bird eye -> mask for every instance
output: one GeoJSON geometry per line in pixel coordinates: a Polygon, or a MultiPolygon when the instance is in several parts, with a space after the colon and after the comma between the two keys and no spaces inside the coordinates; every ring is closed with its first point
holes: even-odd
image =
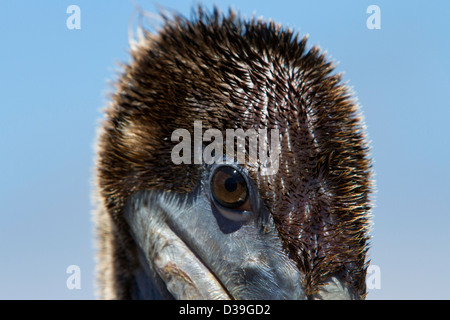
{"type": "Polygon", "coordinates": [[[222,166],[215,171],[211,181],[211,188],[214,199],[225,208],[243,210],[247,210],[246,206],[243,205],[246,204],[248,197],[248,189],[246,181],[242,175],[234,168],[230,166],[222,166]]]}

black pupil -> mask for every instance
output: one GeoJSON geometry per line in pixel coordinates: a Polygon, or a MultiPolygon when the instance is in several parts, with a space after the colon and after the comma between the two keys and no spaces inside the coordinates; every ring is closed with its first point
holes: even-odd
{"type": "Polygon", "coordinates": [[[235,178],[228,178],[225,182],[225,187],[228,192],[234,192],[237,188],[237,182],[235,178]]]}

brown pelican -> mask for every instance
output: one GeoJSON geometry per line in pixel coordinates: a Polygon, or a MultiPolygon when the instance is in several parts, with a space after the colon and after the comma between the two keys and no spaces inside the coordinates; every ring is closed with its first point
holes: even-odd
{"type": "Polygon", "coordinates": [[[307,48],[307,39],[274,23],[255,19],[245,20],[234,13],[206,12],[200,8],[194,18],[188,19],[178,15],[164,18],[164,26],[156,33],[145,32],[142,41],[131,51],[131,62],[125,66],[101,127],[98,140],[97,177],[98,209],[96,213],[98,236],[98,287],[100,299],[360,299],[366,296],[365,282],[371,206],[371,165],[364,125],[357,104],[331,63],[318,47],[307,48]],[[251,144],[237,145],[246,149],[245,161],[236,161],[231,153],[210,153],[217,162],[194,161],[214,141],[221,141],[217,135],[205,139],[205,132],[213,129],[224,136],[231,130],[268,132],[266,143],[270,145],[269,135],[275,137],[276,169],[269,173],[261,171],[268,166],[260,148],[258,159],[249,159],[251,144]],[[179,154],[188,161],[173,161],[174,150],[187,137],[173,134],[180,131],[194,137],[196,128],[203,136],[200,145],[197,140],[179,154]]]}

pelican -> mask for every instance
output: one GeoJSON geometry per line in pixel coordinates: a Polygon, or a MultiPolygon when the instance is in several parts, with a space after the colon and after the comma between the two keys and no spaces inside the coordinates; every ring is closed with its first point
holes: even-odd
{"type": "Polygon", "coordinates": [[[217,8],[208,13],[200,7],[194,17],[186,18],[180,15],[163,16],[164,24],[157,33],[144,32],[141,40],[131,51],[131,61],[124,66],[100,127],[97,141],[96,184],[97,207],[95,211],[98,250],[97,281],[99,299],[363,299],[366,295],[365,277],[369,262],[372,168],[365,128],[358,103],[333,64],[317,46],[307,47],[307,38],[270,21],[243,18],[232,11],[221,13],[217,8]],[[227,135],[238,130],[268,134],[259,136],[258,145],[267,145],[269,149],[257,149],[248,138],[243,145],[236,142],[234,152],[220,151],[227,135]],[[208,149],[214,161],[198,158],[208,149]],[[240,161],[236,160],[237,150],[248,151],[240,161]],[[249,156],[251,149],[260,152],[254,159],[249,156]],[[187,147],[181,150],[179,145],[184,141],[187,147]],[[201,140],[194,138],[200,132],[201,140]]]}

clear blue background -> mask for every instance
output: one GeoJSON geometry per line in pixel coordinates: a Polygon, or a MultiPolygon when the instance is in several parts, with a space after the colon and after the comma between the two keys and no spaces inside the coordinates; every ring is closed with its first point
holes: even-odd
{"type": "MultiPolygon", "coordinates": [[[[128,32],[129,22],[135,7],[133,1],[15,1],[0,2],[0,111],[0,197],[1,211],[0,234],[0,299],[95,299],[93,281],[95,268],[91,196],[94,147],[97,124],[112,88],[108,82],[118,77],[118,62],[128,62],[128,32]],[[69,290],[66,286],[66,267],[73,264],[81,267],[81,290],[69,290]],[[67,8],[72,3],[81,8],[81,30],[70,30],[66,28],[67,8]]],[[[219,7],[226,10],[231,5],[247,17],[254,15],[270,18],[310,36],[310,44],[319,44],[338,65],[361,102],[372,144],[377,187],[372,246],[369,258],[381,269],[381,289],[369,291],[368,299],[449,299],[450,271],[450,145],[449,141],[450,95],[450,1],[278,1],[216,1],[219,7]],[[366,29],[367,6],[377,4],[381,10],[381,30],[366,29]]],[[[163,6],[190,16],[191,1],[164,1],[163,6]]],[[[139,4],[148,11],[157,13],[156,3],[140,0],[139,4]]],[[[213,1],[204,1],[210,9],[213,1]]]]}

